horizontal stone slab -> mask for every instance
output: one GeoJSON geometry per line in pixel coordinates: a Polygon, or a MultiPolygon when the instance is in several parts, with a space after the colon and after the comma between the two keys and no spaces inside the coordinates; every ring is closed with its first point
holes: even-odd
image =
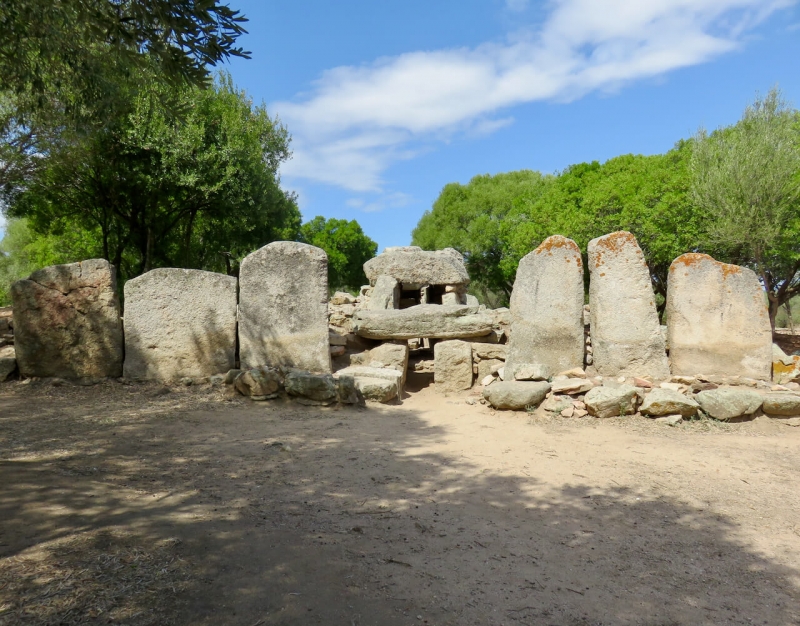
{"type": "Polygon", "coordinates": [[[467,285],[470,281],[469,276],[465,268],[462,256],[456,250],[448,249],[437,251],[424,251],[417,247],[410,246],[401,248],[389,248],[381,254],[371,259],[364,264],[364,271],[371,284],[375,285],[378,276],[383,275],[390,276],[401,283],[424,285],[428,284],[447,285],[467,285]]]}
{"type": "Polygon", "coordinates": [[[418,305],[407,309],[378,311],[358,311],[353,319],[353,330],[357,335],[372,339],[395,339],[432,338],[453,339],[477,337],[487,335],[492,331],[493,319],[487,314],[478,312],[478,308],[473,306],[418,305]]]}

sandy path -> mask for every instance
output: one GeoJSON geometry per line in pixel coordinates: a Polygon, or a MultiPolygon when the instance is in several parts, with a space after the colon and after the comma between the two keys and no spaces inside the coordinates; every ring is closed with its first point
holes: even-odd
{"type": "Polygon", "coordinates": [[[407,398],[402,406],[319,410],[286,403],[225,402],[211,390],[183,389],[154,397],[154,387],[107,384],[91,388],[11,385],[0,386],[0,623],[104,623],[165,624],[359,624],[800,624],[800,430],[766,418],[740,424],[692,423],[670,429],[641,418],[567,419],[499,412],[425,389],[407,398]],[[92,596],[109,595],[102,612],[91,618],[92,602],[77,598],[81,585],[53,597],[54,582],[37,582],[34,574],[49,570],[54,580],[104,562],[133,561],[138,553],[141,583],[134,594],[110,594],[127,568],[106,572],[92,596]]]}

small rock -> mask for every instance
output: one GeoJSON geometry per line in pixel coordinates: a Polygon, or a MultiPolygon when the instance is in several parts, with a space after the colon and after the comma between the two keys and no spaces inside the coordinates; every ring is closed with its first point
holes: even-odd
{"type": "Polygon", "coordinates": [[[660,388],[665,389],[674,390],[672,391],[681,392],[687,388],[682,384],[674,382],[662,382],[659,386],[660,388]]]}
{"type": "Polygon", "coordinates": [[[558,376],[563,376],[566,378],[587,378],[586,372],[581,368],[572,368],[574,369],[567,370],[558,374],[558,376]]]}
{"type": "Polygon", "coordinates": [[[280,372],[272,368],[264,366],[243,371],[234,379],[234,386],[243,396],[268,396],[278,392],[282,384],[282,378],[280,372]]]}
{"type": "Polygon", "coordinates": [[[575,409],[573,416],[579,418],[580,418],[584,417],[588,415],[588,411],[584,409],[575,409]]]}
{"type": "Polygon", "coordinates": [[[764,412],[769,415],[788,416],[800,416],[800,396],[789,392],[787,393],[769,393],[765,395],[762,408],[764,412]]]}
{"type": "Polygon", "coordinates": [[[625,376],[621,376],[616,380],[620,383],[625,383],[626,381],[626,380],[625,376]]]}
{"type": "Polygon", "coordinates": [[[545,382],[523,381],[507,381],[495,383],[483,389],[483,397],[494,407],[500,409],[521,410],[533,406],[538,406],[542,401],[550,388],[550,384],[545,382]]]}
{"type": "Polygon", "coordinates": [[[329,331],[329,346],[347,346],[347,336],[337,333],[329,331]]]}
{"type": "Polygon", "coordinates": [[[676,391],[669,389],[652,389],[645,397],[640,409],[642,414],[655,417],[679,414],[684,417],[688,417],[696,414],[699,407],[698,403],[694,400],[676,391]]]}
{"type": "Polygon", "coordinates": [[[294,396],[300,402],[309,401],[322,404],[331,404],[336,400],[337,392],[335,381],[330,374],[314,374],[300,370],[291,370],[287,372],[284,383],[287,392],[290,396],[294,396]]]}
{"type": "Polygon", "coordinates": [[[694,393],[698,393],[701,391],[708,391],[713,390],[718,388],[717,384],[705,382],[697,382],[691,385],[691,391],[694,393]]]}
{"type": "Polygon", "coordinates": [[[387,379],[364,377],[359,376],[355,378],[355,384],[358,390],[366,400],[382,403],[387,403],[398,397],[398,389],[397,382],[387,379]]]}
{"type": "Polygon", "coordinates": [[[573,417],[573,416],[575,412],[575,408],[572,406],[570,406],[560,412],[561,417],[569,418],[573,417]]]}
{"type": "Polygon", "coordinates": [[[788,382],[790,383],[785,383],[784,385],[788,390],[792,390],[792,391],[796,390],[800,390],[800,383],[794,382],[788,382]]]}
{"type": "Polygon", "coordinates": [[[213,386],[220,386],[224,383],[226,376],[222,374],[218,374],[216,375],[212,375],[209,379],[210,384],[213,386]]]}
{"type": "Polygon", "coordinates": [[[790,390],[786,387],[782,385],[772,385],[770,388],[771,391],[788,391],[790,390]]]}
{"type": "Polygon", "coordinates": [[[686,385],[691,385],[697,382],[696,378],[691,376],[675,375],[670,378],[670,382],[683,384],[686,385]]]}
{"type": "Polygon", "coordinates": [[[494,375],[488,375],[482,379],[481,383],[484,387],[489,385],[493,383],[496,379],[494,375]]]}
{"type": "Polygon", "coordinates": [[[539,364],[520,364],[514,373],[514,380],[524,381],[528,380],[533,381],[543,381],[548,379],[550,375],[550,371],[546,366],[539,364]]]}
{"type": "Polygon", "coordinates": [[[763,398],[758,392],[746,389],[718,389],[707,391],[703,391],[697,394],[696,399],[703,411],[715,419],[726,420],[755,413],[762,406],[763,398]]]}
{"type": "Polygon", "coordinates": [[[500,379],[504,381],[505,379],[505,369],[504,367],[500,367],[497,371],[498,376],[500,379]]]}
{"type": "Polygon", "coordinates": [[[658,417],[654,419],[655,422],[668,425],[670,426],[674,426],[682,422],[684,416],[680,415],[668,415],[666,416],[658,417]]]}
{"type": "Polygon", "coordinates": [[[635,386],[642,388],[653,388],[653,383],[648,380],[643,378],[635,377],[633,380],[635,386]]]}
{"type": "Polygon", "coordinates": [[[465,400],[466,404],[467,404],[472,406],[476,404],[476,400],[473,398],[468,398],[465,400]]]}
{"type": "Polygon", "coordinates": [[[584,402],[579,400],[574,400],[573,402],[573,406],[578,409],[585,409],[586,406],[584,402]]]}
{"type": "Polygon", "coordinates": [[[573,403],[571,398],[567,396],[554,395],[550,395],[542,405],[542,408],[547,411],[554,413],[560,413],[570,407],[574,408],[573,403]]]}
{"type": "Polygon", "coordinates": [[[330,355],[334,358],[342,356],[346,353],[346,347],[341,345],[331,345],[329,349],[330,355]]]}
{"type": "Polygon", "coordinates": [[[593,355],[590,353],[589,352],[586,356],[585,363],[586,361],[587,366],[593,364],[593,355]]]}
{"type": "Polygon", "coordinates": [[[585,393],[594,387],[593,383],[588,380],[580,378],[574,378],[570,379],[554,381],[552,387],[553,393],[563,393],[571,395],[577,395],[585,393]]]}
{"type": "Polygon", "coordinates": [[[225,375],[223,383],[227,385],[232,385],[242,370],[240,369],[230,369],[225,375]]]}
{"type": "Polygon", "coordinates": [[[636,408],[639,398],[635,387],[623,384],[613,387],[609,386],[595,387],[586,394],[584,401],[590,415],[603,418],[632,414],[636,412],[636,408]]]}
{"type": "Polygon", "coordinates": [[[187,386],[191,386],[193,384],[194,380],[190,377],[181,377],[179,381],[181,385],[187,386]]]}

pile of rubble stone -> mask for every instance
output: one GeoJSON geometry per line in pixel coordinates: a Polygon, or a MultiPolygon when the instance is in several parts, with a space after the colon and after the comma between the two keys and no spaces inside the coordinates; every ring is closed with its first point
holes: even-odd
{"type": "Polygon", "coordinates": [[[11,307],[0,307],[0,382],[4,381],[16,371],[16,359],[14,345],[13,322],[13,312],[11,307]]]}

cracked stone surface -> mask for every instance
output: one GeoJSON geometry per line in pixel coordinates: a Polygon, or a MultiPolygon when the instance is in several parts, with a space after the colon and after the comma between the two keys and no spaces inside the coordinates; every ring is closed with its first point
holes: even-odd
{"type": "Polygon", "coordinates": [[[117,377],[122,375],[123,353],[123,332],[116,286],[116,274],[114,266],[102,259],[91,259],[83,262],[46,267],[13,284],[11,290],[14,311],[15,349],[19,372],[26,377],[90,378],[117,377]]]}

